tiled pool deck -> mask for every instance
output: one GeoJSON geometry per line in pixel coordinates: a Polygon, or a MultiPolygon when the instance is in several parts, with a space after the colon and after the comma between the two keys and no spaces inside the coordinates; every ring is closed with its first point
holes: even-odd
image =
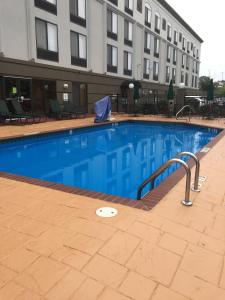
{"type": "MultiPolygon", "coordinates": [[[[0,177],[0,300],[9,300],[13,299],[28,300],[44,299],[48,300],[95,300],[183,300],[188,299],[201,300],[225,300],[225,294],[225,135],[201,161],[201,175],[207,175],[207,181],[203,184],[201,194],[190,193],[194,203],[192,207],[185,207],[180,204],[184,194],[184,178],[149,212],[118,204],[109,204],[119,210],[119,215],[111,219],[101,219],[95,215],[95,210],[102,206],[109,206],[108,202],[63,192],[0,177]]],[[[93,118],[85,119],[60,121],[22,126],[0,126],[0,138],[93,124],[93,118]]],[[[193,123],[225,128],[225,120],[209,120],[193,119],[193,123]]],[[[136,118],[150,120],[164,120],[160,118],[146,116],[136,118]]],[[[127,116],[116,116],[117,120],[124,120],[127,116]]],[[[165,121],[174,121],[172,118],[165,121]]]]}

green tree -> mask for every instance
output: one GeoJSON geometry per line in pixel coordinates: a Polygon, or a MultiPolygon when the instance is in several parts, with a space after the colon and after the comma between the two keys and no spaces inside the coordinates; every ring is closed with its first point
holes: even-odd
{"type": "Polygon", "coordinates": [[[208,91],[210,84],[210,77],[206,76],[201,76],[199,79],[199,86],[200,90],[204,91],[208,91]]]}

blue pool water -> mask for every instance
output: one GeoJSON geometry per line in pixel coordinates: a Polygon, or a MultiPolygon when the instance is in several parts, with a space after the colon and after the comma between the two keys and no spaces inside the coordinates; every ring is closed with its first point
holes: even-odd
{"type": "MultiPolygon", "coordinates": [[[[137,187],[160,166],[181,151],[189,151],[195,153],[205,146],[208,142],[221,131],[217,129],[190,125],[161,123],[133,122],[125,122],[123,123],[110,124],[98,127],[74,130],[69,130],[59,133],[37,136],[0,143],[0,170],[19,175],[31,177],[82,188],[114,195],[128,197],[136,200],[137,187]]],[[[158,184],[177,168],[175,164],[157,178],[156,184],[158,184]]]]}

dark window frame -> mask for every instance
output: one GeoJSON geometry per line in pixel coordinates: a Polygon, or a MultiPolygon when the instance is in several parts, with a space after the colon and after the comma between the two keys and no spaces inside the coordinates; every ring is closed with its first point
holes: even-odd
{"type": "Polygon", "coordinates": [[[34,3],[35,7],[39,8],[53,14],[57,15],[57,0],[56,0],[56,4],[53,4],[49,2],[46,0],[35,0],[34,3]]]}
{"type": "Polygon", "coordinates": [[[107,0],[110,2],[117,6],[118,6],[118,0],[107,0]]]}
{"type": "MultiPolygon", "coordinates": [[[[85,1],[85,18],[79,17],[81,16],[76,15],[73,13],[71,13],[71,9],[70,2],[69,0],[70,14],[70,21],[81,26],[86,28],[86,20],[87,4],[86,0],[85,1]]],[[[74,0],[76,1],[78,0],[74,0]]]]}
{"type": "Polygon", "coordinates": [[[125,54],[127,54],[127,55],[126,59],[127,57],[127,62],[126,62],[128,66],[128,54],[131,54],[132,56],[132,53],[125,50],[124,53],[124,66],[123,71],[124,75],[131,76],[132,76],[132,66],[131,64],[131,69],[126,69],[125,66],[125,54]]]}
{"type": "MultiPolygon", "coordinates": [[[[143,74],[143,78],[145,79],[149,79],[150,77],[150,73],[148,75],[146,72],[146,65],[145,61],[149,60],[150,63],[150,59],[146,58],[144,58],[144,68],[143,72],[144,70],[143,74]]],[[[148,70],[150,71],[150,69],[148,70]]]]}
{"type": "MultiPolygon", "coordinates": [[[[126,13],[132,16],[133,16],[133,10],[132,10],[127,6],[126,5],[126,1],[123,3],[125,3],[124,10],[126,13]]],[[[130,0],[128,0],[128,1],[129,1],[130,0]]],[[[134,5],[134,2],[133,3],[134,5]]]]}
{"type": "Polygon", "coordinates": [[[167,28],[166,24],[167,25],[166,19],[164,17],[162,20],[162,28],[165,32],[166,30],[166,26],[167,28]]]}
{"type": "MultiPolygon", "coordinates": [[[[118,14],[117,16],[117,34],[113,32],[108,29],[108,20],[107,23],[107,37],[111,38],[112,39],[117,41],[118,37],[118,14]]],[[[108,13],[111,13],[111,28],[113,27],[112,18],[113,20],[112,16],[112,13],[114,13],[112,10],[108,9],[107,10],[107,19],[108,17],[108,13]]]]}
{"type": "Polygon", "coordinates": [[[35,25],[36,43],[36,54],[38,59],[40,59],[52,61],[57,62],[59,61],[59,51],[58,34],[58,25],[48,21],[35,17],[35,25]],[[57,32],[57,52],[46,49],[40,48],[38,48],[37,37],[37,21],[40,21],[45,23],[46,37],[46,45],[48,45],[48,35],[47,24],[51,24],[55,26],[56,26],[57,32]]]}
{"type": "Polygon", "coordinates": [[[78,57],[72,55],[72,50],[71,53],[71,64],[73,65],[87,68],[87,36],[78,32],[72,31],[71,29],[70,34],[70,44],[72,39],[72,34],[77,34],[78,36],[78,52],[79,50],[79,36],[81,35],[86,37],[86,59],[85,59],[78,57]]]}
{"type": "Polygon", "coordinates": [[[125,19],[124,20],[124,44],[129,46],[132,47],[133,47],[133,27],[133,23],[132,23],[129,21],[125,19]],[[129,40],[129,23],[131,23],[132,25],[132,40],[129,40]],[[126,38],[126,23],[127,25],[127,31],[128,35],[126,38]]]}
{"type": "Polygon", "coordinates": [[[109,44],[107,44],[107,72],[113,73],[117,73],[118,71],[118,48],[114,46],[109,44]],[[112,63],[112,47],[113,47],[117,48],[117,66],[113,66],[112,63]],[[108,50],[110,46],[111,52],[111,64],[108,63],[108,50]]]}

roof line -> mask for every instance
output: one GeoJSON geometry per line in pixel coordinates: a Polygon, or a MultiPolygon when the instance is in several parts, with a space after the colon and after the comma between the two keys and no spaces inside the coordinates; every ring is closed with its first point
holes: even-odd
{"type": "Polygon", "coordinates": [[[190,27],[176,11],[164,0],[157,0],[166,10],[170,12],[172,16],[176,18],[192,35],[200,42],[203,43],[203,41],[197,33],[190,27]]]}

